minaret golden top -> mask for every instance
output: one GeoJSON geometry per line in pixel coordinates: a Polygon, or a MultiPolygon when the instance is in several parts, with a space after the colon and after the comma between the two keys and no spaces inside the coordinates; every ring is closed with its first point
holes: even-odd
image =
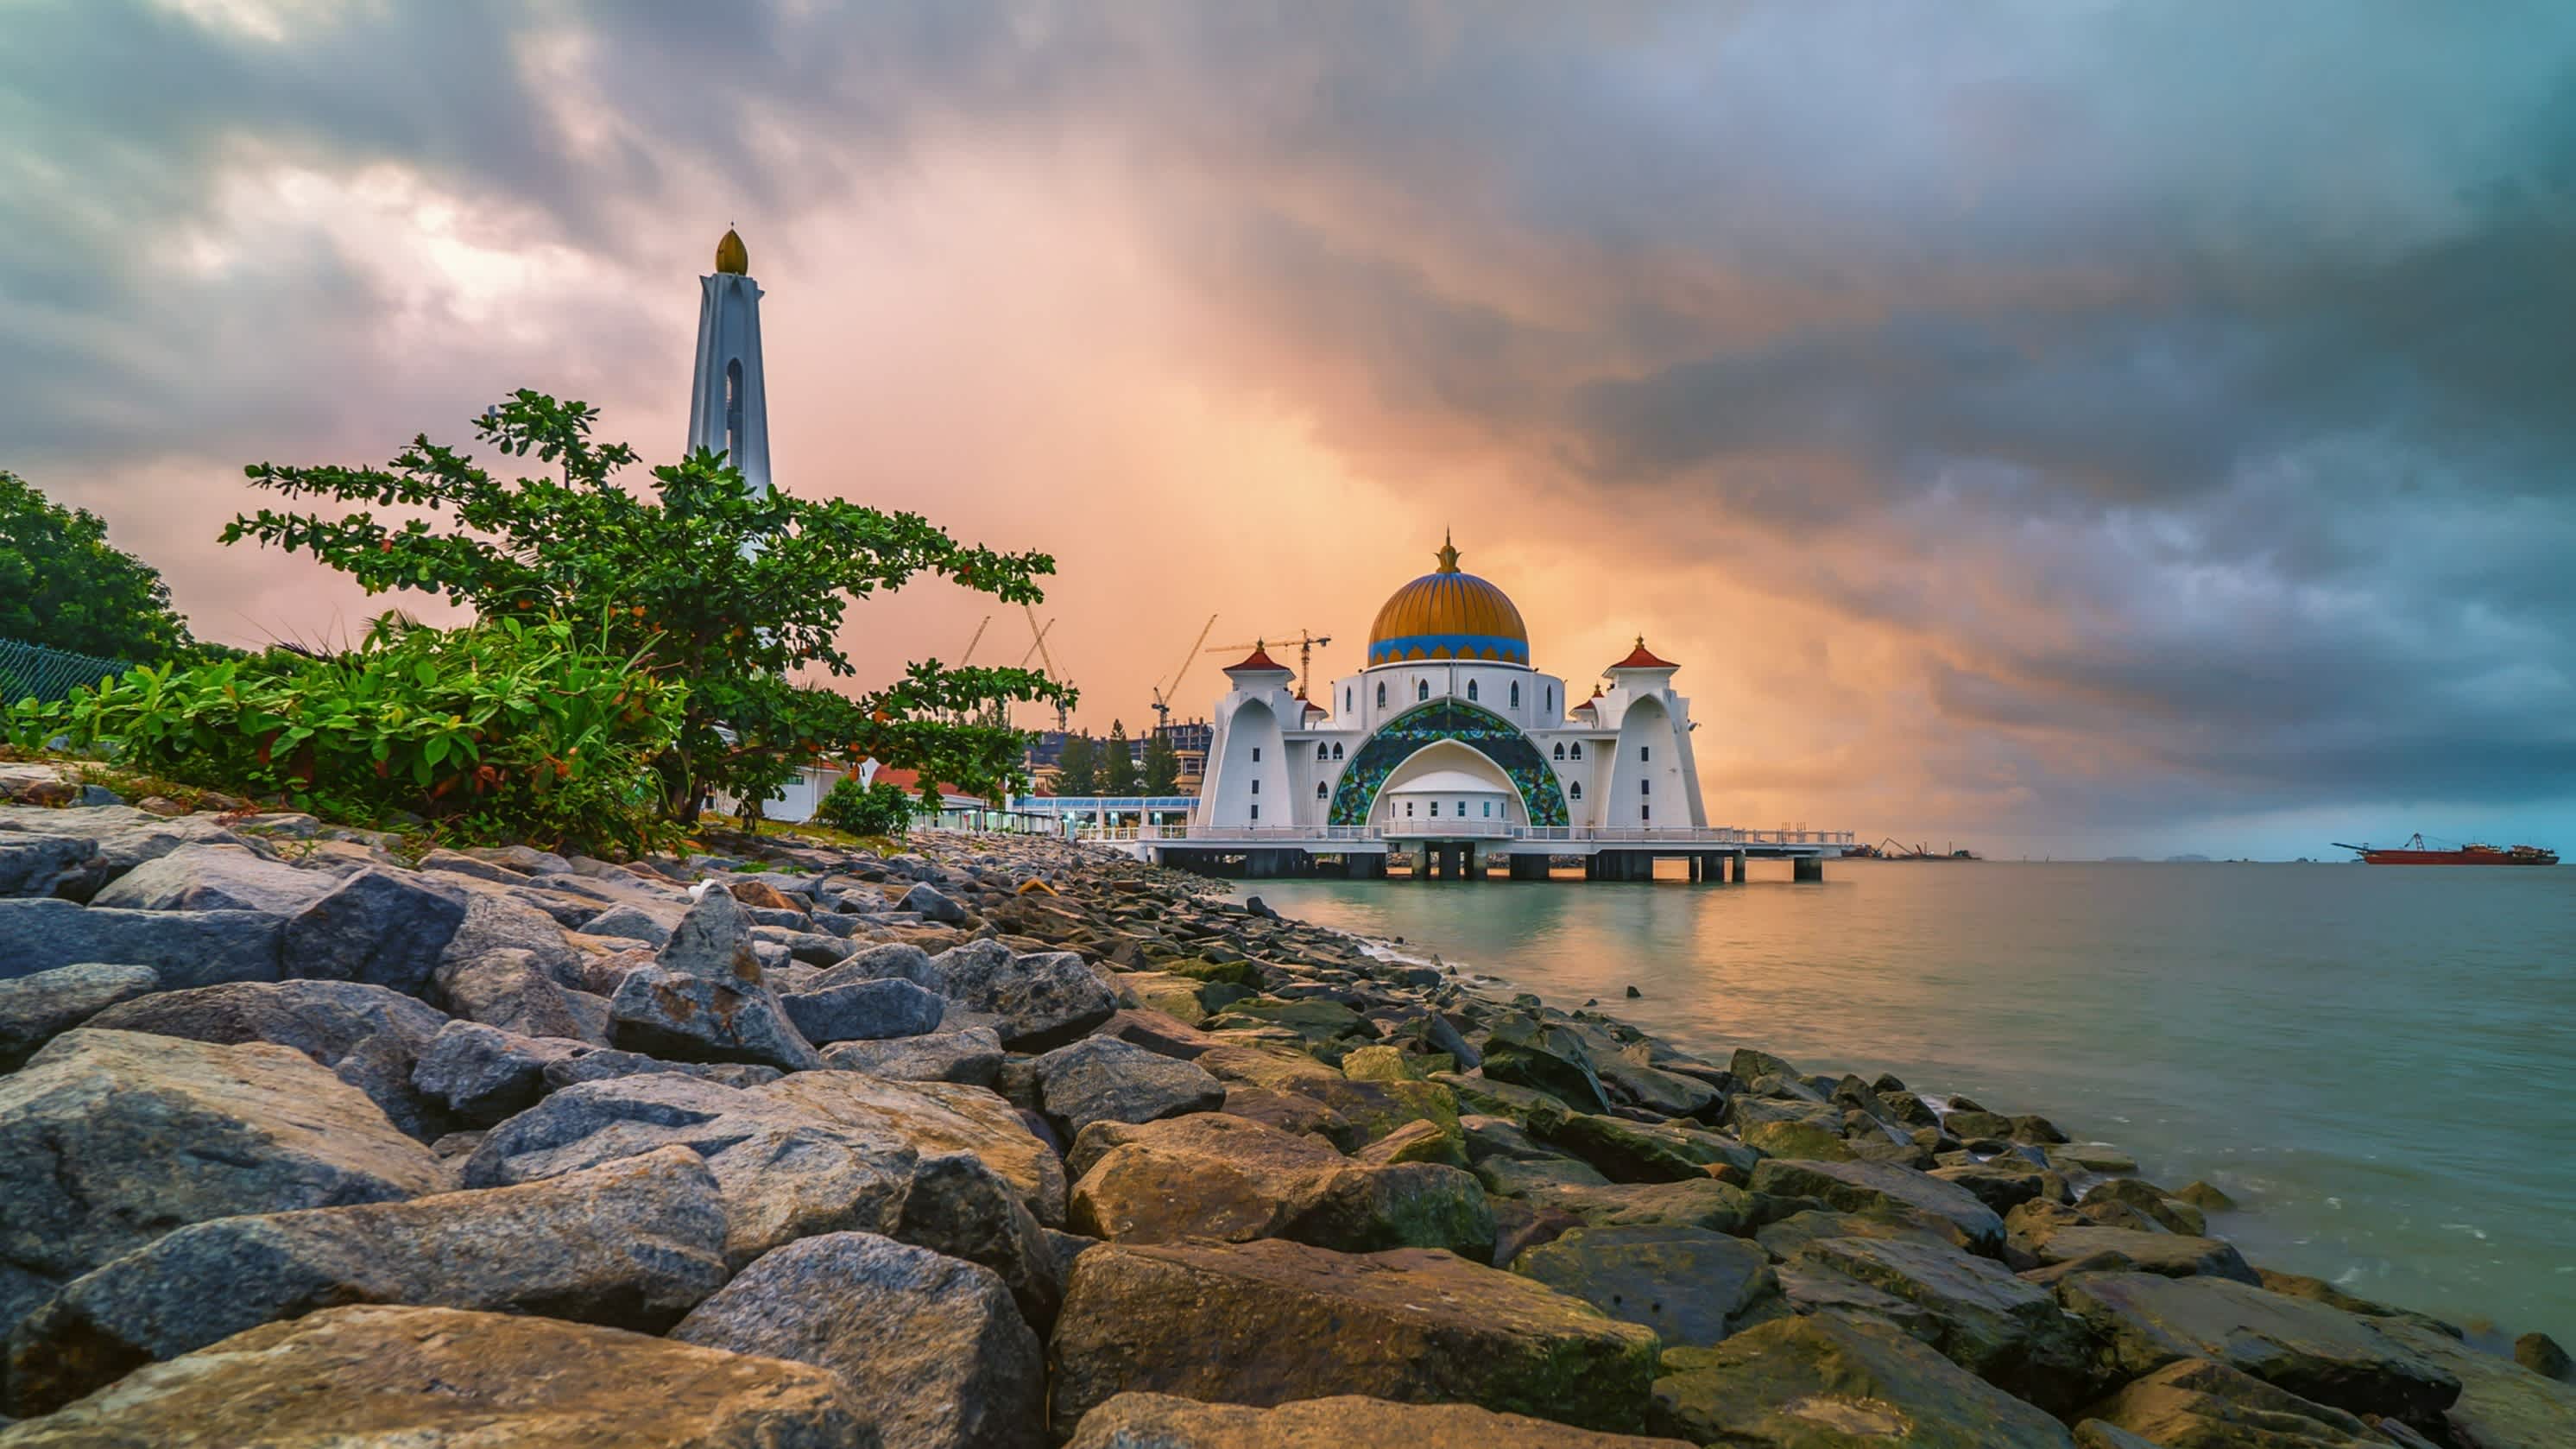
{"type": "Polygon", "coordinates": [[[1437,572],[1445,574],[1453,574],[1458,572],[1459,551],[1455,549],[1447,530],[1444,530],[1444,545],[1435,555],[1439,564],[1437,572]]]}
{"type": "Polygon", "coordinates": [[[717,246],[715,254],[715,269],[720,273],[747,275],[748,260],[746,247],[736,230],[729,228],[717,246]]]}

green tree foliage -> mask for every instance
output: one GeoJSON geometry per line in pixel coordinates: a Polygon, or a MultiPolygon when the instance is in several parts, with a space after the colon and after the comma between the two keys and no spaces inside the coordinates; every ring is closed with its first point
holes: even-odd
{"type": "Polygon", "coordinates": [[[1111,796],[1126,796],[1136,794],[1138,775],[1134,751],[1121,721],[1113,719],[1113,727],[1102,751],[1101,788],[1103,794],[1111,796]]]}
{"type": "Polygon", "coordinates": [[[913,797],[898,784],[882,779],[864,787],[855,777],[847,777],[836,783],[819,804],[816,817],[823,824],[855,835],[872,836],[897,836],[907,832],[915,810],[913,797]]]}
{"type": "Polygon", "coordinates": [[[1058,774],[1056,789],[1058,794],[1066,796],[1091,796],[1099,793],[1098,756],[1094,741],[1085,733],[1067,735],[1057,762],[1058,774]]]}
{"type": "Polygon", "coordinates": [[[83,654],[137,663],[156,662],[188,650],[192,644],[184,619],[172,611],[167,589],[156,570],[108,543],[104,522],[91,512],[57,507],[18,476],[0,469],[0,636],[83,654]]]}
{"type": "Polygon", "coordinates": [[[343,515],[263,511],[235,518],[222,535],[308,552],[375,592],[407,588],[440,594],[489,618],[555,612],[610,621],[612,646],[637,654],[651,671],[689,684],[678,741],[656,761],[673,813],[692,819],[706,789],[757,803],[810,762],[868,756],[973,790],[1002,792],[1018,770],[1025,739],[987,710],[996,701],[1073,699],[1072,691],[1032,670],[912,664],[895,684],[855,696],[787,681],[800,665],[845,678],[855,672],[836,641],[849,604],[930,573],[1014,603],[1035,602],[1054,561],[1043,553],[1008,554],[961,544],[917,515],[754,490],[721,455],[703,452],[650,471],[650,493],[629,492],[617,479],[638,457],[628,445],[593,441],[597,410],[522,389],[475,424],[490,450],[551,465],[552,475],[504,480],[423,435],[384,468],[257,466],[245,470],[254,485],[290,497],[399,509],[414,516],[392,526],[363,509],[343,515]]]}
{"type": "Polygon", "coordinates": [[[1141,792],[1148,796],[1170,796],[1177,792],[1180,769],[1179,758],[1167,735],[1158,731],[1149,736],[1145,746],[1142,770],[1141,792]]]}
{"type": "Polygon", "coordinates": [[[139,666],[105,688],[47,704],[24,701],[11,712],[9,736],[20,745],[114,746],[118,763],[183,782],[272,796],[338,819],[385,820],[399,812],[427,818],[444,837],[461,841],[527,841],[589,850],[641,848],[657,842],[658,789],[648,761],[671,747],[681,727],[686,689],[639,669],[633,657],[602,646],[603,629],[553,618],[505,619],[453,631],[415,627],[389,616],[349,653],[316,657],[285,651],[195,665],[139,666]]]}

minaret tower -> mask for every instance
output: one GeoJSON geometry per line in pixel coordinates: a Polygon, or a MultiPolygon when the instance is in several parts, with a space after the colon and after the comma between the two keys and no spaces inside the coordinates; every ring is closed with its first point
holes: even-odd
{"type": "Polygon", "coordinates": [[[766,494],[771,486],[758,306],[762,291],[747,272],[747,249],[736,231],[728,229],[715,250],[715,272],[702,277],[702,296],[688,442],[691,452],[702,449],[725,453],[757,493],[766,494]]]}

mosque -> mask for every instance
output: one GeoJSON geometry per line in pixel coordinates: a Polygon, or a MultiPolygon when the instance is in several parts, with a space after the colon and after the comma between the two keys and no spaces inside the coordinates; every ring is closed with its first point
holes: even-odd
{"type": "Polygon", "coordinates": [[[1608,668],[1589,696],[1573,704],[1564,678],[1534,669],[1523,617],[1500,587],[1459,567],[1459,551],[1445,538],[1434,570],[1396,589],[1374,617],[1363,670],[1335,681],[1322,702],[1295,691],[1295,674],[1260,650],[1225,671],[1233,687],[1214,710],[1214,735],[1190,833],[1299,834],[1327,838],[1341,832],[1465,841],[1522,837],[1573,839],[1577,830],[1649,835],[1706,828],[1693,755],[1688,701],[1672,690],[1677,665],[1654,655],[1643,641],[1608,668]]]}

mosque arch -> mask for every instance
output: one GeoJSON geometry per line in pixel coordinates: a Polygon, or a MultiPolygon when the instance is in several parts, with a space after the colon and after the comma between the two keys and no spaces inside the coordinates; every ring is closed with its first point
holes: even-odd
{"type": "Polygon", "coordinates": [[[1334,794],[1329,824],[1365,825],[1382,785],[1409,759],[1433,743],[1451,740],[1487,758],[1511,784],[1533,826],[1562,826],[1569,823],[1565,800],[1547,761],[1522,732],[1495,713],[1452,696],[1411,708],[1380,728],[1354,754],[1334,794]]]}

